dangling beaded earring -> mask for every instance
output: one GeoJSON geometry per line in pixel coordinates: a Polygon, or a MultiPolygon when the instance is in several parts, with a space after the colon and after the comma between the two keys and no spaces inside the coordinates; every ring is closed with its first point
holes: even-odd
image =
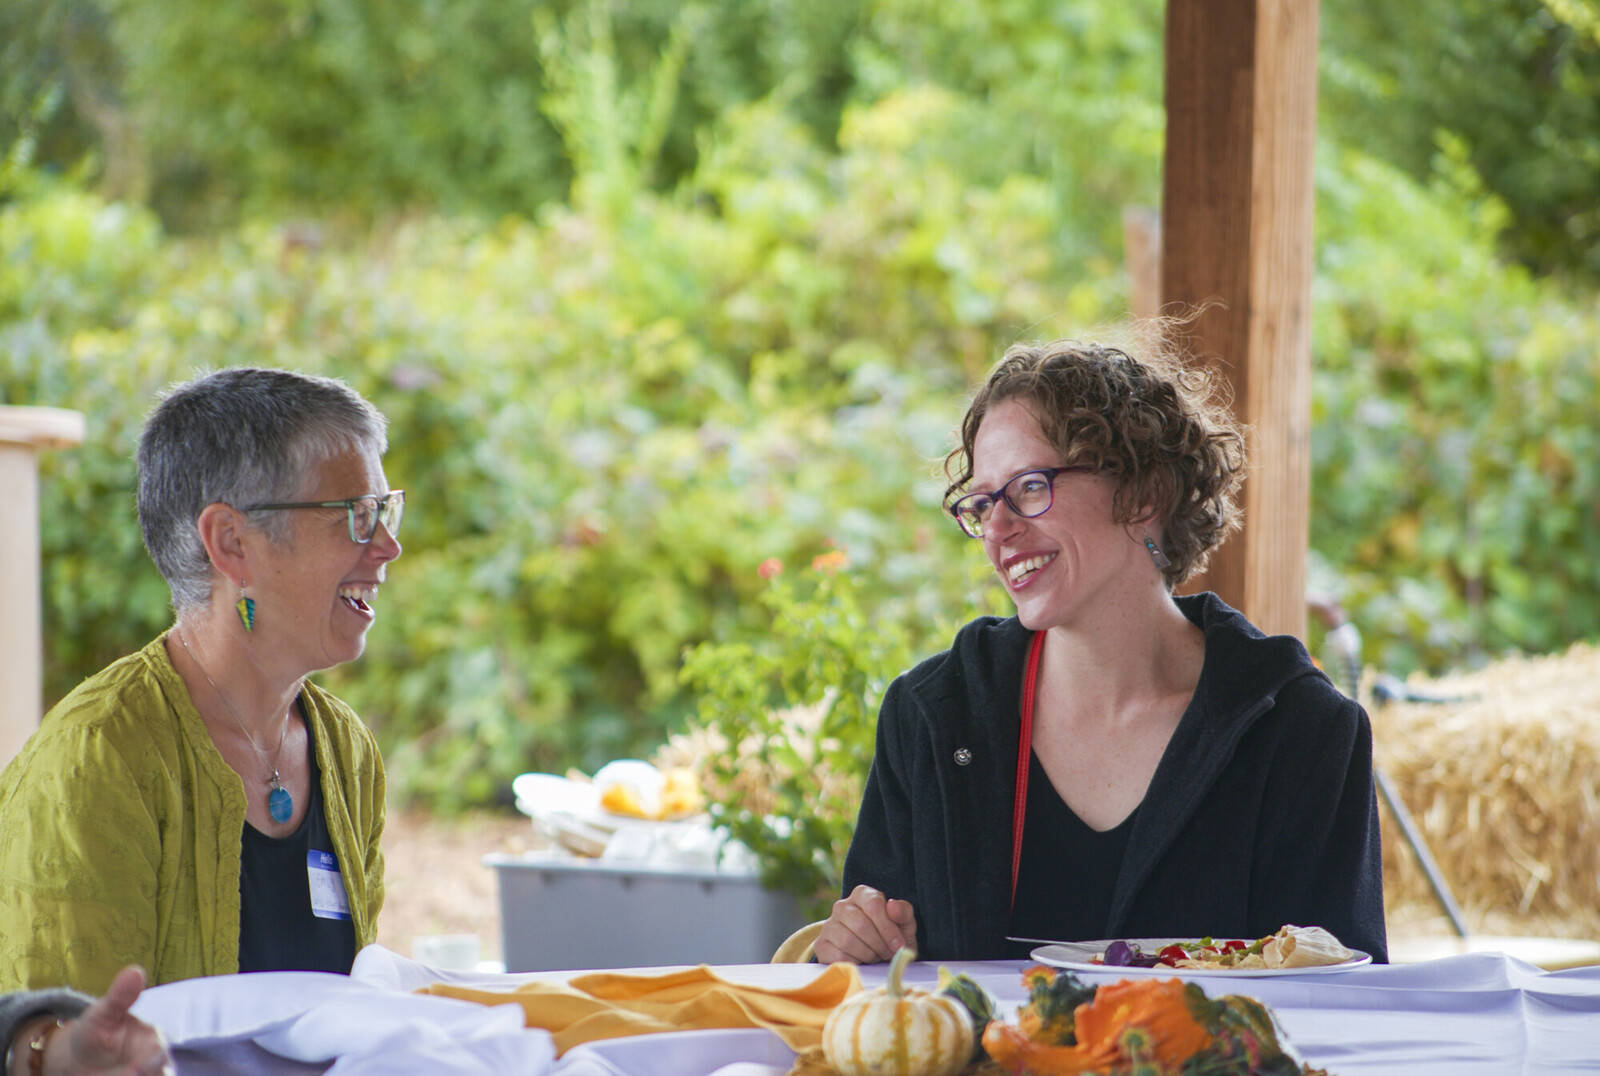
{"type": "Polygon", "coordinates": [[[1171,561],[1146,532],[1144,539],[1145,546],[1157,568],[1163,570],[1171,566],[1171,561]]]}
{"type": "Polygon", "coordinates": [[[255,601],[245,594],[246,585],[240,584],[240,597],[234,606],[244,627],[247,632],[253,632],[255,617],[255,601]]]}

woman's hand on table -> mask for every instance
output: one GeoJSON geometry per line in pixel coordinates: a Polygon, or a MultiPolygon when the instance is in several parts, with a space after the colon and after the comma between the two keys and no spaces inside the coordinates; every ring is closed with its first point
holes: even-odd
{"type": "Polygon", "coordinates": [[[144,972],[132,965],[119,972],[104,995],[92,1003],[78,1018],[66,1023],[49,1039],[44,1058],[44,1071],[47,1076],[168,1076],[176,1072],[161,1031],[133,1016],[129,1010],[145,986],[144,972]]]}
{"type": "Polygon", "coordinates": [[[917,924],[914,909],[910,902],[886,897],[881,891],[859,884],[848,896],[836,902],[818,937],[813,950],[818,961],[824,963],[847,962],[858,964],[878,963],[890,960],[900,948],[916,946],[917,924]]]}

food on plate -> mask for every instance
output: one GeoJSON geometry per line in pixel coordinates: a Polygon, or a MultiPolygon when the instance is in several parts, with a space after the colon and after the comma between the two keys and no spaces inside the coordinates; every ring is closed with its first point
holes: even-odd
{"type": "Polygon", "coordinates": [[[1254,999],[1232,995],[1211,1000],[1197,983],[1168,979],[1125,980],[1097,987],[1086,985],[1070,972],[1033,965],[1022,974],[1031,996],[1019,1011],[1017,1024],[991,1020],[982,1037],[982,1046],[1000,1070],[1020,1076],[1161,1076],[1202,1072],[1208,1076],[1309,1076],[1321,1070],[1311,1070],[1294,1054],[1270,1010],[1254,999]]]}
{"type": "Polygon", "coordinates": [[[619,783],[607,786],[601,795],[599,803],[603,809],[612,813],[635,818],[646,819],[650,817],[645,808],[638,790],[629,785],[619,783]]]}
{"type": "Polygon", "coordinates": [[[699,813],[705,809],[705,802],[699,778],[695,771],[686,767],[675,767],[664,770],[665,780],[661,793],[660,810],[664,819],[678,819],[699,813]]]}
{"type": "Polygon", "coordinates": [[[1153,967],[1163,962],[1159,953],[1146,953],[1137,942],[1117,940],[1110,943],[1104,952],[1090,961],[1094,963],[1120,967],[1153,967]]]}
{"type": "Polygon", "coordinates": [[[659,821],[681,819],[704,810],[704,799],[698,776],[691,768],[677,767],[663,771],[648,762],[630,759],[614,761],[601,768],[594,776],[593,783],[599,791],[599,806],[610,813],[639,819],[659,821]]]}
{"type": "Polygon", "coordinates": [[[1249,942],[1239,939],[1217,940],[1207,937],[1192,941],[1173,942],[1152,953],[1146,952],[1137,942],[1114,940],[1092,963],[1113,967],[1152,967],[1163,965],[1180,969],[1264,969],[1327,966],[1346,962],[1358,955],[1323,928],[1285,925],[1276,933],[1249,942]]]}
{"type": "Polygon", "coordinates": [[[828,1064],[839,1076],[954,1076],[967,1066],[973,1055],[974,1029],[967,1007],[953,996],[903,987],[901,980],[905,965],[916,956],[910,948],[903,948],[895,955],[884,987],[854,995],[835,1007],[824,1024],[821,1047],[828,1064]]]}
{"type": "Polygon", "coordinates": [[[1320,927],[1285,926],[1267,941],[1261,953],[1268,968],[1286,968],[1323,966],[1342,963],[1355,957],[1355,952],[1344,946],[1332,934],[1320,927]]]}
{"type": "Polygon", "coordinates": [[[1193,941],[1181,941],[1168,944],[1153,952],[1147,952],[1136,941],[1113,941],[1104,952],[1089,962],[1110,967],[1131,967],[1148,968],[1160,966],[1189,969],[1266,968],[1262,950],[1268,939],[1261,939],[1251,942],[1235,939],[1217,941],[1207,937],[1193,941]]]}

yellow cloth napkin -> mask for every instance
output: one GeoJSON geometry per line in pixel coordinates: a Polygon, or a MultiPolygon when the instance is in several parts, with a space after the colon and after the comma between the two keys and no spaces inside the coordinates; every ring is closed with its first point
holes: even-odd
{"type": "Polygon", "coordinates": [[[575,977],[566,983],[528,982],[510,991],[490,991],[437,982],[418,992],[494,1005],[516,1002],[524,1008],[526,1026],[550,1030],[559,1056],[578,1044],[596,1040],[675,1030],[730,1028],[768,1028],[797,1052],[820,1043],[822,1027],[830,1011],[843,1000],[863,989],[854,964],[828,965],[809,985],[787,990],[767,989],[723,980],[706,966],[657,976],[595,973],[575,977]]]}

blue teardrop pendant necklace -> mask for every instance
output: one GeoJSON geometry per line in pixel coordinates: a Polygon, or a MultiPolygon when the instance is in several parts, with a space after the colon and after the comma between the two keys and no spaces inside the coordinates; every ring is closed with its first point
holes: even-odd
{"type": "MultiPolygon", "coordinates": [[[[265,782],[271,787],[267,799],[268,812],[273,821],[281,825],[291,818],[293,811],[292,794],[282,786],[278,766],[290,717],[286,711],[284,718],[277,747],[269,768],[272,772],[265,782]]],[[[187,642],[181,630],[175,630],[181,644],[214,692],[219,698],[264,765],[267,759],[253,737],[240,719],[226,696],[212,679],[187,642]]]]}

